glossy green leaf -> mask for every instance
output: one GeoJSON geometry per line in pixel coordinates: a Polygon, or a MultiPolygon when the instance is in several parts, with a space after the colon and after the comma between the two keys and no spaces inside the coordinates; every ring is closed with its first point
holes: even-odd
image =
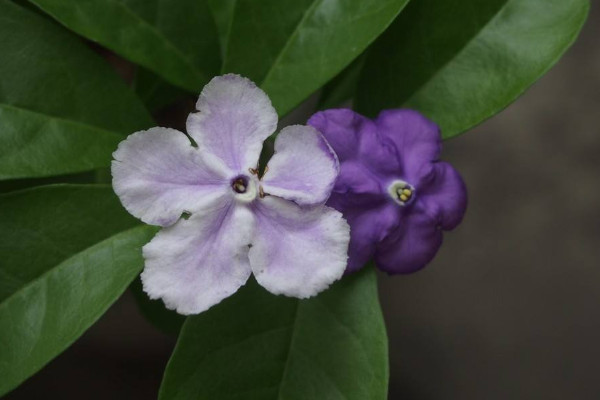
{"type": "Polygon", "coordinates": [[[26,177],[40,177],[89,170],[109,164],[111,159],[111,155],[123,137],[116,133],[76,122],[33,112],[3,104],[0,107],[0,140],[2,144],[0,148],[0,179],[6,179],[26,177]]]}
{"type": "Polygon", "coordinates": [[[90,50],[74,36],[48,19],[6,0],[0,0],[0,109],[0,179],[50,176],[85,171],[110,164],[111,154],[124,135],[152,125],[152,120],[143,105],[110,68],[104,60],[90,50]]]}
{"type": "Polygon", "coordinates": [[[159,396],[160,400],[213,400],[251,399],[255,400],[296,399],[383,400],[387,398],[388,370],[386,333],[378,299],[375,272],[371,267],[358,273],[346,277],[316,298],[301,300],[271,295],[252,280],[235,295],[204,313],[188,318],[183,327],[174,352],[166,370],[159,396]]]}
{"type": "Polygon", "coordinates": [[[366,58],[365,55],[361,55],[345,69],[323,87],[319,100],[318,109],[321,110],[340,107],[345,102],[352,100],[356,93],[359,78],[366,58]]]}
{"type": "Polygon", "coordinates": [[[142,226],[124,211],[109,186],[75,185],[56,185],[0,195],[0,303],[0,396],[12,389],[65,349],[102,315],[105,311],[123,292],[144,266],[140,249],[155,232],[154,228],[142,226]]]}
{"type": "Polygon", "coordinates": [[[0,196],[0,293],[0,301],[4,300],[24,285],[34,280],[65,259],[118,232],[138,226],[139,222],[127,213],[112,190],[109,185],[51,185],[10,193],[0,196]]]}
{"type": "Polygon", "coordinates": [[[137,303],[139,309],[145,318],[157,328],[167,334],[176,336],[179,332],[185,320],[185,317],[172,310],[167,309],[163,301],[159,299],[154,300],[149,298],[147,294],[143,290],[143,286],[140,278],[136,278],[130,286],[130,289],[137,303]]]}
{"type": "Polygon", "coordinates": [[[148,70],[141,68],[137,69],[133,83],[133,88],[138,96],[144,103],[148,109],[154,112],[162,109],[188,94],[189,93],[180,88],[173,86],[157,75],[148,70]]]}
{"type": "Polygon", "coordinates": [[[89,171],[76,174],[66,175],[59,175],[50,177],[23,179],[15,179],[0,181],[0,194],[8,193],[9,192],[31,188],[38,186],[61,184],[67,183],[72,184],[83,184],[98,183],[96,178],[98,170],[93,171],[89,171]]]}
{"type": "Polygon", "coordinates": [[[239,73],[257,82],[269,95],[280,115],[285,114],[342,70],[366,48],[393,20],[409,0],[352,0],[336,1],[314,0],[237,0],[224,63],[224,71],[239,73]]]}
{"type": "Polygon", "coordinates": [[[586,18],[589,7],[589,0],[467,0],[459,2],[440,0],[412,0],[406,9],[385,33],[377,41],[369,53],[360,81],[357,102],[358,111],[373,116],[384,108],[407,107],[421,111],[440,125],[445,138],[455,136],[495,114],[512,102],[556,62],[576,38],[586,18]]]}
{"type": "Polygon", "coordinates": [[[160,75],[171,83],[197,93],[209,79],[218,72],[220,66],[219,45],[215,24],[205,0],[180,0],[174,1],[142,0],[30,0],[70,29],[91,40],[98,42],[129,60],[145,67],[160,75]]]}
{"type": "Polygon", "coordinates": [[[233,17],[237,0],[206,0],[210,9],[217,27],[221,49],[222,59],[225,59],[225,56],[229,39],[233,17]]]}

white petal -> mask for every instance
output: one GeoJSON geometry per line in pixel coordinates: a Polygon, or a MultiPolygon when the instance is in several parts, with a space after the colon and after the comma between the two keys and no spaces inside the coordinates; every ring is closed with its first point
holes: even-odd
{"type": "Polygon", "coordinates": [[[156,127],[146,131],[136,132],[120,143],[113,155],[114,159],[112,163],[113,188],[124,206],[130,213],[146,223],[165,226],[175,223],[184,211],[196,213],[230,195],[228,178],[231,174],[219,160],[202,153],[196,148],[192,147],[190,140],[181,132],[172,129],[156,127]]]}
{"type": "Polygon", "coordinates": [[[268,195],[255,204],[257,223],[257,230],[249,253],[250,263],[258,283],[273,293],[302,298],[313,296],[325,289],[342,276],[346,267],[349,238],[349,226],[338,211],[325,206],[319,206],[311,208],[302,208],[292,202],[268,195]]]}
{"type": "Polygon", "coordinates": [[[238,75],[229,74],[213,78],[204,88],[196,105],[199,113],[190,114],[187,121],[187,131],[197,143],[199,147],[219,157],[228,167],[237,172],[247,172],[249,168],[256,168],[263,141],[275,131],[277,124],[278,117],[267,95],[251,81],[238,75]]]}
{"type": "Polygon", "coordinates": [[[237,206],[232,202],[221,205],[203,216],[193,216],[186,220],[182,219],[172,226],[162,230],[143,249],[145,268],[141,276],[144,289],[152,299],[162,298],[167,307],[181,314],[196,314],[204,311],[237,291],[247,280],[251,272],[248,259],[248,248],[255,224],[253,215],[246,206],[237,206]]]}
{"type": "Polygon", "coordinates": [[[325,202],[330,195],[339,171],[339,165],[337,157],[325,139],[315,128],[309,126],[295,125],[284,128],[280,133],[275,142],[275,153],[269,162],[268,169],[262,179],[264,192],[276,196],[291,200],[303,205],[313,205],[325,202]]]}

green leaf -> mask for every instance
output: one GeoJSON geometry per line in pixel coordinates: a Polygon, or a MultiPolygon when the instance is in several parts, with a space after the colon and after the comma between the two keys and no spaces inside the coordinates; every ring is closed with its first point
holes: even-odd
{"type": "Polygon", "coordinates": [[[41,186],[67,183],[72,184],[77,184],[96,183],[96,175],[98,170],[94,171],[89,171],[76,174],[66,175],[60,175],[42,178],[20,179],[15,179],[0,181],[0,194],[20,190],[41,186]]]}
{"type": "Polygon", "coordinates": [[[271,295],[252,280],[235,295],[204,313],[188,318],[183,327],[176,347],[167,367],[159,396],[161,400],[217,399],[221,400],[244,399],[298,399],[383,400],[387,398],[388,363],[387,358],[387,341],[384,324],[378,300],[375,272],[371,267],[347,277],[315,298],[303,300],[271,295]]]}
{"type": "Polygon", "coordinates": [[[140,271],[143,265],[140,249],[151,237],[156,229],[141,225],[124,211],[109,186],[73,185],[58,185],[31,189],[0,196],[0,321],[0,395],[9,391],[38,370],[54,357],[64,350],[98,319],[123,292],[140,271]]]}
{"type": "Polygon", "coordinates": [[[184,316],[166,308],[162,300],[151,300],[143,290],[143,286],[140,278],[136,278],[130,286],[131,291],[143,316],[158,329],[167,334],[176,336],[179,332],[185,320],[184,316]]]}
{"type": "Polygon", "coordinates": [[[217,27],[218,36],[221,49],[222,58],[224,60],[227,49],[227,45],[229,41],[229,37],[231,30],[231,25],[233,21],[233,17],[237,0],[206,0],[210,9],[217,27]]]}
{"type": "Polygon", "coordinates": [[[0,195],[0,277],[0,301],[4,300],[24,285],[34,280],[65,259],[114,234],[139,225],[139,221],[127,214],[109,185],[51,185],[0,195]]]}
{"type": "Polygon", "coordinates": [[[0,179],[10,179],[26,177],[40,177],[80,171],[90,170],[110,163],[112,153],[123,137],[115,133],[73,121],[66,120],[17,108],[4,104],[0,104],[1,143],[0,152],[0,179]]]}
{"type": "Polygon", "coordinates": [[[48,19],[5,0],[0,0],[0,116],[0,179],[35,177],[81,172],[110,164],[111,154],[125,134],[151,126],[153,121],[143,105],[110,68],[104,60],[89,49],[75,37],[48,19]]]}
{"type": "Polygon", "coordinates": [[[188,94],[189,93],[177,87],[173,86],[157,75],[143,68],[138,68],[136,72],[133,84],[134,89],[138,96],[144,103],[148,109],[154,112],[162,109],[188,94]]]}
{"type": "Polygon", "coordinates": [[[393,20],[409,0],[358,0],[336,1],[314,0],[237,0],[224,65],[224,71],[239,73],[257,82],[269,95],[280,115],[285,114],[338,73],[362,52],[393,20]]]}
{"type": "Polygon", "coordinates": [[[450,2],[443,0],[413,0],[385,34],[380,37],[370,51],[360,80],[357,101],[357,111],[373,116],[382,109],[400,107],[414,108],[422,112],[441,126],[444,137],[448,138],[461,133],[495,114],[512,102],[556,62],[576,38],[587,16],[589,5],[588,0],[499,0],[450,2]]]}
{"type": "Polygon", "coordinates": [[[164,78],[171,83],[197,93],[209,79],[218,72],[220,66],[219,45],[215,24],[205,0],[180,0],[174,1],[146,0],[30,0],[35,4],[73,31],[112,50],[127,59],[151,70],[164,78]]]}
{"type": "Polygon", "coordinates": [[[352,99],[355,95],[360,74],[366,58],[363,54],[355,60],[345,69],[333,79],[324,86],[318,104],[318,109],[322,110],[339,107],[343,103],[352,99]]]}

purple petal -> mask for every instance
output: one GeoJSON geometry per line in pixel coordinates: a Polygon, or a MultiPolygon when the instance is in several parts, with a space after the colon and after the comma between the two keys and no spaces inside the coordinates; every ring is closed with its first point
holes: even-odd
{"type": "Polygon", "coordinates": [[[393,145],[380,135],[374,122],[348,109],[333,109],[317,113],[309,119],[308,124],[313,126],[323,134],[338,156],[343,172],[345,163],[349,161],[359,162],[366,170],[375,175],[384,177],[398,173],[400,167],[396,150],[393,145]]]}
{"type": "Polygon", "coordinates": [[[315,129],[309,126],[295,125],[284,128],[278,136],[275,143],[275,153],[269,162],[267,171],[262,179],[264,192],[279,197],[294,201],[301,205],[313,205],[325,202],[330,194],[339,171],[339,165],[336,155],[321,134],[315,129]]]}
{"type": "Polygon", "coordinates": [[[236,206],[231,202],[225,202],[202,216],[193,216],[186,220],[182,219],[176,224],[161,231],[143,249],[145,268],[141,276],[145,290],[152,299],[161,298],[169,309],[174,309],[181,314],[196,314],[204,311],[237,291],[247,280],[251,273],[248,257],[248,248],[255,224],[253,215],[247,207],[236,206]]]}
{"type": "Polygon", "coordinates": [[[441,150],[441,138],[439,127],[435,124],[416,111],[405,109],[383,110],[376,119],[377,129],[385,138],[393,143],[400,157],[402,163],[401,170],[405,179],[412,180],[416,180],[421,176],[423,167],[424,169],[429,163],[437,160],[441,150]]]}
{"type": "Polygon", "coordinates": [[[349,236],[349,227],[340,213],[326,206],[319,206],[311,208],[301,207],[292,202],[272,196],[267,196],[256,203],[257,230],[249,253],[250,263],[258,283],[274,294],[282,294],[295,297],[304,298],[316,295],[342,276],[346,267],[349,236]]]}
{"type": "Polygon", "coordinates": [[[385,238],[394,230],[398,228],[400,213],[398,207],[393,204],[387,202],[371,208],[357,208],[346,207],[344,215],[351,227],[351,236],[349,248],[349,258],[346,272],[353,272],[358,270],[364,266],[373,256],[375,252],[377,244],[385,238]]]}
{"type": "Polygon", "coordinates": [[[334,186],[334,192],[342,194],[366,194],[379,195],[382,191],[382,187],[377,177],[372,174],[360,161],[348,160],[341,165],[340,172],[334,186]]]}
{"type": "Polygon", "coordinates": [[[324,135],[329,143],[336,152],[341,161],[355,158],[358,152],[362,130],[371,128],[372,122],[349,109],[331,109],[314,114],[309,120],[308,124],[314,127],[324,135]]]}
{"type": "Polygon", "coordinates": [[[459,173],[449,164],[445,162],[437,162],[432,165],[429,173],[423,177],[419,186],[418,200],[423,206],[427,214],[437,222],[445,230],[449,230],[455,228],[462,220],[466,210],[467,204],[467,192],[466,187],[459,173]]]}
{"type": "Polygon", "coordinates": [[[176,222],[184,211],[192,213],[200,212],[204,209],[219,201],[228,194],[227,178],[230,173],[219,160],[202,153],[192,146],[185,134],[172,129],[156,127],[149,130],[135,133],[119,144],[118,149],[114,152],[112,165],[113,187],[125,208],[134,216],[149,224],[167,226],[176,222]]]}
{"type": "Polygon", "coordinates": [[[424,213],[419,210],[413,210],[413,212],[404,214],[399,227],[390,235],[377,246],[375,261],[379,268],[391,274],[397,274],[410,273],[419,270],[432,260],[442,243],[442,231],[436,227],[436,222],[424,213]]]}
{"type": "Polygon", "coordinates": [[[238,75],[229,74],[213,78],[204,88],[195,107],[201,112],[190,114],[187,121],[187,130],[190,135],[197,143],[200,148],[219,157],[230,168],[236,172],[247,172],[249,168],[256,168],[262,147],[262,142],[276,130],[278,117],[267,95],[251,81],[238,75]]]}

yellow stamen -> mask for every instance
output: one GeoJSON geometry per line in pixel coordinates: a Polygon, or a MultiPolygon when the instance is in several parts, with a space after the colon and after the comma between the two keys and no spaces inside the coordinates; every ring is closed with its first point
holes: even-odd
{"type": "Polygon", "coordinates": [[[401,201],[405,202],[409,199],[408,198],[406,195],[402,194],[400,196],[400,200],[403,200],[401,201]]]}
{"type": "Polygon", "coordinates": [[[412,195],[412,191],[409,189],[405,189],[402,191],[402,195],[403,194],[410,197],[412,195]]]}

